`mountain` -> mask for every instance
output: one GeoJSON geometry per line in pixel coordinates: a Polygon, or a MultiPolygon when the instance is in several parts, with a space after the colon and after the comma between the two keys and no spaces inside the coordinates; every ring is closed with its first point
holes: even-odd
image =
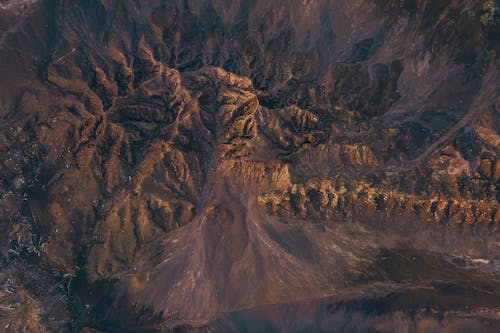
{"type": "Polygon", "coordinates": [[[500,218],[500,23],[498,1],[412,0],[167,0],[86,0],[0,1],[0,217],[1,290],[0,325],[8,332],[230,332],[351,331],[414,332],[497,331],[500,327],[500,240],[498,229],[500,218]]]}

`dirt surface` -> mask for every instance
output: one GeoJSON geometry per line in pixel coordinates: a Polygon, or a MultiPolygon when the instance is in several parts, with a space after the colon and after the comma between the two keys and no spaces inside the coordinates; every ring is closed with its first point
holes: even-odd
{"type": "Polygon", "coordinates": [[[43,0],[35,1],[0,1],[0,332],[327,332],[432,332],[497,332],[500,328],[500,203],[500,22],[498,1],[262,0],[83,1],[43,0]]]}

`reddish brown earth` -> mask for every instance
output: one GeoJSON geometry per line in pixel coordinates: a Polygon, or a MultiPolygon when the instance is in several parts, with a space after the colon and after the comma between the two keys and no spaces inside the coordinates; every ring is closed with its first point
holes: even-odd
{"type": "Polygon", "coordinates": [[[500,328],[500,70],[500,26],[494,1],[416,0],[261,0],[84,1],[44,0],[0,2],[0,331],[11,332],[348,332],[497,332],[500,328]]]}

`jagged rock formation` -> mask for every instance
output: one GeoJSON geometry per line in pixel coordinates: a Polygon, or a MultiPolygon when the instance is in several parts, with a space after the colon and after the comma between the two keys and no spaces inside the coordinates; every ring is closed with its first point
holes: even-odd
{"type": "Polygon", "coordinates": [[[295,185],[282,192],[275,192],[259,195],[259,203],[272,214],[288,218],[315,219],[320,220],[345,217],[359,219],[379,218],[383,221],[405,219],[454,224],[493,224],[500,219],[500,212],[497,200],[486,201],[439,197],[426,197],[403,193],[399,193],[381,188],[373,187],[363,182],[355,182],[347,183],[340,180],[313,180],[302,186],[295,185]]]}
{"type": "MultiPolygon", "coordinates": [[[[486,14],[479,1],[374,1],[370,0],[266,1],[91,1],[85,2],[50,0],[0,6],[0,118],[0,217],[0,247],[5,274],[1,279],[19,281],[19,299],[33,299],[33,306],[14,308],[13,318],[28,318],[25,327],[9,325],[9,316],[0,317],[0,326],[15,331],[75,331],[166,330],[184,325],[213,324],[222,313],[329,296],[355,285],[375,299],[372,283],[389,284],[399,281],[396,273],[379,272],[378,254],[407,242],[412,251],[428,250],[441,257],[484,257],[492,268],[480,267],[490,279],[498,279],[494,258],[500,254],[497,230],[500,219],[500,116],[499,26],[480,18],[486,14]],[[64,300],[52,317],[40,291],[52,283],[67,286],[56,293],[64,300]],[[20,287],[39,268],[36,288],[20,287]]],[[[418,287],[430,288],[440,276],[432,274],[418,282],[418,287]]],[[[459,266],[462,281],[480,278],[459,266]]],[[[486,299],[476,307],[500,306],[486,299]]]]}

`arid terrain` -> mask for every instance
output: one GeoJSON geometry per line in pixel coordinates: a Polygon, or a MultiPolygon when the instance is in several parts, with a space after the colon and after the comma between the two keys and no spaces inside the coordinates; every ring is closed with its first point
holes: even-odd
{"type": "Polygon", "coordinates": [[[500,332],[500,2],[495,0],[49,0],[0,1],[0,332],[64,332],[89,333],[142,332],[500,332]]]}

